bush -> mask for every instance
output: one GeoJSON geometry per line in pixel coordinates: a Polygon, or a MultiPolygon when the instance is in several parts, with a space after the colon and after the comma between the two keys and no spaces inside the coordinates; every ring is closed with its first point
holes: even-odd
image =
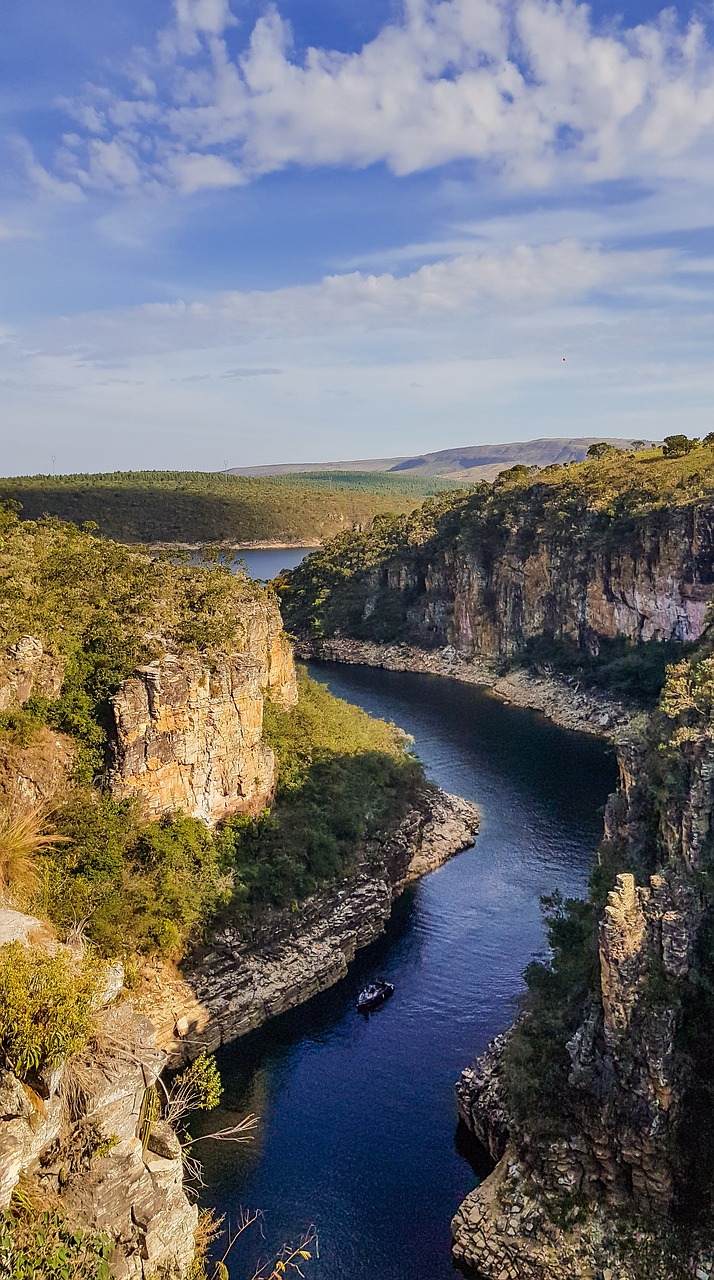
{"type": "Polygon", "coordinates": [[[21,1078],[46,1066],[56,1067],[83,1048],[89,1038],[93,1021],[93,1001],[97,987],[97,968],[90,963],[75,971],[68,956],[62,952],[52,955],[14,942],[0,948],[0,1056],[8,1068],[21,1078]]]}
{"type": "Polygon", "coordinates": [[[699,441],[695,438],[689,438],[683,434],[675,434],[664,437],[663,446],[663,456],[670,458],[676,458],[685,456],[697,448],[699,441]]]}
{"type": "Polygon", "coordinates": [[[0,1218],[0,1275],[5,1280],[113,1280],[109,1260],[115,1244],[109,1237],[69,1227],[60,1213],[45,1212],[38,1216],[22,1213],[8,1213],[0,1218]]]}
{"type": "Polygon", "coordinates": [[[138,801],[131,799],[118,802],[99,792],[80,790],[57,812],[57,827],[69,840],[67,847],[45,858],[38,904],[61,930],[69,930],[78,919],[85,921],[85,932],[103,955],[133,952],[179,958],[193,943],[199,941],[218,906],[229,898],[230,885],[222,874],[219,853],[212,835],[201,821],[179,814],[150,823],[142,819],[138,801]]]}

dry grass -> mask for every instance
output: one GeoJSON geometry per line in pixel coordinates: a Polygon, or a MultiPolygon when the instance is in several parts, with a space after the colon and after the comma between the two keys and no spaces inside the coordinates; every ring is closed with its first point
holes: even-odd
{"type": "Polygon", "coordinates": [[[48,823],[47,814],[44,808],[16,803],[0,805],[0,905],[21,902],[32,893],[38,878],[37,854],[42,850],[67,842],[67,838],[54,831],[48,823]]]}

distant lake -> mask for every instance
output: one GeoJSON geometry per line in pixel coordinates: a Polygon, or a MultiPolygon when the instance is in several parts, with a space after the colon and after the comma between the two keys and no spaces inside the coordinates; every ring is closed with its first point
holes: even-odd
{"type": "MultiPolygon", "coordinates": [[[[246,549],[235,553],[244,567],[249,577],[255,580],[270,580],[283,571],[296,567],[312,549],[303,547],[274,547],[267,549],[246,549]]],[[[195,552],[191,558],[194,564],[202,563],[203,558],[200,552],[195,552]]],[[[236,570],[242,566],[236,561],[236,570]]]]}
{"type": "Polygon", "coordinates": [[[296,567],[305,557],[309,552],[311,548],[303,548],[288,547],[284,548],[258,549],[245,550],[237,553],[241,559],[249,576],[254,579],[270,580],[281,572],[296,567]]]}

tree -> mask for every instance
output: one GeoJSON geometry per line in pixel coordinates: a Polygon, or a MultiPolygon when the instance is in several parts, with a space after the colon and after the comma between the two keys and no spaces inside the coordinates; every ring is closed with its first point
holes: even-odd
{"type": "Polygon", "coordinates": [[[685,456],[695,449],[700,441],[696,438],[689,438],[683,434],[675,434],[664,437],[663,446],[663,456],[672,458],[685,456]]]}
{"type": "Polygon", "coordinates": [[[616,452],[615,446],[605,442],[597,442],[590,446],[587,451],[587,457],[594,460],[598,460],[607,455],[616,452]]]}
{"type": "Polygon", "coordinates": [[[702,443],[708,445],[714,444],[714,432],[709,432],[703,439],[702,443]]]}
{"type": "Polygon", "coordinates": [[[634,452],[646,449],[647,445],[645,441],[639,440],[631,440],[630,443],[630,450],[634,452]]]}

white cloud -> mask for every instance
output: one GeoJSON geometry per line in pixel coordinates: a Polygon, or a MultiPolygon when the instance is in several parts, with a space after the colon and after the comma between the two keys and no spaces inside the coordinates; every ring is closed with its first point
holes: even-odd
{"type": "Polygon", "coordinates": [[[665,251],[609,252],[565,240],[558,244],[474,252],[422,266],[408,275],[350,273],[327,276],[317,283],[262,291],[216,293],[199,300],[150,303],[127,311],[98,312],[53,320],[42,333],[44,348],[55,354],[71,352],[91,362],[138,353],[217,349],[232,344],[319,334],[326,341],[338,334],[378,333],[385,330],[423,330],[431,334],[440,324],[463,323],[471,315],[490,322],[497,316],[519,317],[586,300],[590,293],[629,289],[643,293],[673,266],[673,255],[665,251]]]}
{"type": "Polygon", "coordinates": [[[158,37],[155,51],[139,51],[130,70],[131,91],[100,85],[70,108],[85,133],[82,183],[126,189],[139,182],[168,185],[186,191],[241,181],[293,164],[365,166],[382,161],[398,175],[430,168],[458,158],[487,162],[519,186],[673,172],[684,162],[711,157],[714,119],[714,52],[703,26],[696,21],[681,29],[670,11],[634,28],[595,29],[588,7],[568,0],[516,0],[513,6],[494,0],[407,0],[403,14],[355,54],[310,47],[303,56],[295,52],[289,27],[273,7],[258,19],[241,54],[232,57],[225,33],[235,22],[227,0],[175,0],[174,22],[158,37]],[[100,136],[117,148],[122,163],[97,163],[96,140],[100,136]]]}

